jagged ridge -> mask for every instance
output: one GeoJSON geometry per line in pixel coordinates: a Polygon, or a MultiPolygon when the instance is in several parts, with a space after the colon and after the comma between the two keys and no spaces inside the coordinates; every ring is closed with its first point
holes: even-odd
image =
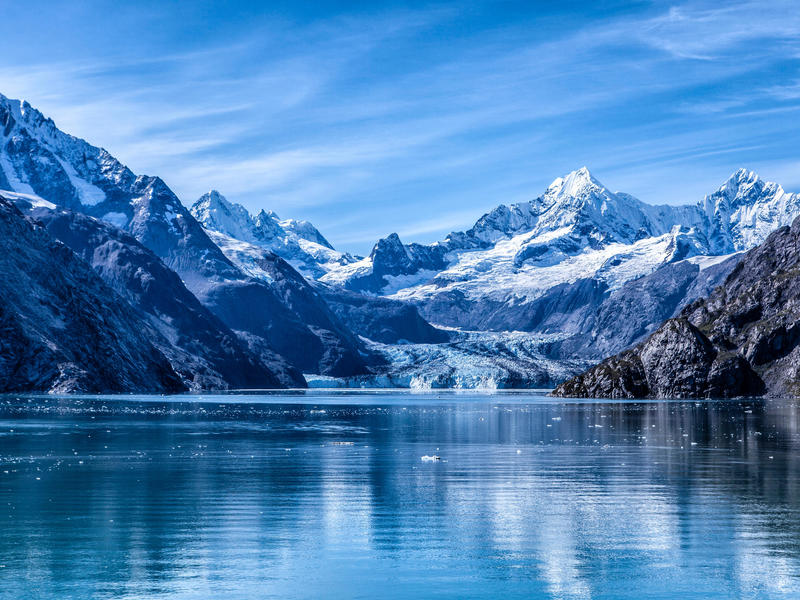
{"type": "MultiPolygon", "coordinates": [[[[209,309],[268,362],[277,352],[288,356],[293,366],[307,372],[358,374],[365,369],[360,350],[353,337],[340,335],[343,328],[315,329],[302,322],[302,307],[290,307],[282,301],[279,293],[262,280],[250,277],[229,260],[163,181],[156,177],[137,176],[105,151],[59,131],[53,122],[27,104],[0,97],[0,124],[2,131],[0,150],[0,169],[3,173],[2,185],[16,191],[45,198],[60,207],[70,208],[108,222],[128,232],[178,274],[188,289],[209,309]]],[[[292,379],[288,371],[281,376],[292,379]]]]}

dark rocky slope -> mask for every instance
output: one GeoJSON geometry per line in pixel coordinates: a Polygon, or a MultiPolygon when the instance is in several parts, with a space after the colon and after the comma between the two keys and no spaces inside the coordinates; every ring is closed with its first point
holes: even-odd
{"type": "Polygon", "coordinates": [[[0,151],[5,165],[18,181],[15,186],[6,176],[0,185],[27,194],[34,194],[52,203],[110,222],[131,235],[179,275],[188,290],[228,327],[244,338],[268,360],[276,353],[284,356],[296,369],[333,375],[359,374],[365,369],[358,347],[352,344],[353,336],[343,336],[335,329],[319,329],[304,323],[301,311],[293,310],[282,303],[278,291],[244,273],[229,261],[164,181],[157,177],[138,176],[104,150],[60,131],[53,122],[28,104],[10,100],[0,95],[0,151]]]}
{"type": "Polygon", "coordinates": [[[614,356],[556,388],[553,395],[583,397],[724,397],[754,395],[793,396],[800,394],[800,258],[800,219],[790,225],[773,232],[764,243],[745,254],[721,286],[715,289],[707,299],[698,300],[683,309],[679,317],[669,320],[644,342],[633,349],[614,356]]]}
{"type": "Polygon", "coordinates": [[[267,249],[258,248],[258,257],[253,263],[263,277],[256,279],[251,279],[246,288],[237,290],[246,306],[260,307],[261,310],[241,310],[241,306],[229,302],[220,304],[216,310],[231,327],[241,331],[258,333],[270,342],[270,346],[292,363],[308,373],[320,373],[332,376],[345,376],[360,375],[367,372],[367,361],[366,350],[358,339],[330,308],[321,294],[286,261],[267,249]],[[261,288],[268,288],[276,299],[272,306],[265,306],[264,299],[248,298],[249,293],[261,294],[261,288]],[[228,312],[224,306],[230,306],[234,309],[228,312]]]}
{"type": "Polygon", "coordinates": [[[320,284],[319,289],[331,310],[355,333],[371,340],[387,344],[393,344],[406,342],[431,344],[448,342],[450,338],[448,332],[434,327],[422,318],[414,305],[390,299],[356,293],[341,288],[320,284]]]}
{"type": "MultiPolygon", "coordinates": [[[[598,360],[622,351],[642,341],[659,327],[667,318],[677,317],[686,305],[708,295],[723,282],[741,258],[741,255],[735,255],[717,264],[702,269],[695,263],[687,261],[666,264],[647,276],[625,283],[621,288],[604,297],[599,304],[586,303],[582,320],[576,322],[574,315],[579,314],[578,310],[566,311],[563,322],[572,324],[576,333],[553,347],[552,352],[556,357],[598,360]]],[[[557,327],[551,326],[551,331],[560,331],[557,327]]]]}
{"type": "Polygon", "coordinates": [[[303,376],[276,355],[264,365],[263,356],[255,356],[239,338],[192,295],[175,272],[170,270],[150,251],[129,235],[111,225],[73,211],[39,208],[32,212],[33,217],[43,224],[54,238],[63,243],[94,268],[103,280],[142,314],[161,335],[155,336],[152,343],[166,355],[174,368],[194,390],[211,390],[238,388],[268,388],[304,385],[303,376]]]}
{"type": "Polygon", "coordinates": [[[166,358],[150,341],[147,324],[136,318],[137,313],[96,274],[93,269],[62,244],[53,240],[46,230],[30,221],[5,198],[0,198],[0,391],[115,392],[145,392],[170,393],[184,391],[185,386],[166,358]]]}

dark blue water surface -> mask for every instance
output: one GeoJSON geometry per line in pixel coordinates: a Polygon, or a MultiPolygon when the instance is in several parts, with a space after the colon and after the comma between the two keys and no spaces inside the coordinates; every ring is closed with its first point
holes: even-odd
{"type": "Polygon", "coordinates": [[[293,394],[187,397],[0,397],[0,597],[5,598],[625,598],[800,598],[800,409],[795,401],[622,403],[557,401],[533,394],[443,394],[300,392],[293,394]],[[422,461],[422,455],[438,455],[442,460],[422,461]]]}

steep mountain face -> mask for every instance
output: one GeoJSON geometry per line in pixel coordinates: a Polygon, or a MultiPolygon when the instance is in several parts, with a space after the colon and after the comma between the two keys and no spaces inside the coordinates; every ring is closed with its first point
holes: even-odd
{"type": "Polygon", "coordinates": [[[443,343],[450,340],[450,334],[446,331],[433,327],[421,317],[416,307],[410,304],[384,298],[366,295],[323,284],[318,289],[330,308],[351,331],[370,340],[386,344],[404,344],[408,343],[429,344],[443,343]]]}
{"type": "MultiPolygon", "coordinates": [[[[319,373],[335,376],[357,375],[365,373],[368,358],[359,340],[331,310],[323,298],[308,282],[283,259],[263,247],[237,240],[220,233],[209,231],[209,236],[234,264],[253,278],[267,285],[273,290],[285,309],[281,317],[282,328],[294,328],[295,334],[274,339],[272,343],[281,354],[296,364],[307,364],[305,373],[319,373]],[[320,344],[304,334],[304,328],[324,343],[320,344]],[[309,357],[313,358],[314,362],[309,362],[309,357]]],[[[274,313],[278,315],[279,307],[274,307],[274,313]]],[[[247,331],[254,329],[248,325],[247,331]]]]}
{"type": "Polygon", "coordinates": [[[252,388],[296,387],[305,385],[301,374],[277,356],[267,364],[250,352],[244,343],[189,292],[175,272],[171,271],[152,253],[130,236],[111,225],[72,211],[39,207],[31,209],[31,216],[46,227],[51,236],[64,244],[95,269],[105,282],[142,314],[161,335],[155,337],[152,342],[169,360],[175,370],[192,390],[210,390],[252,388]]]}
{"type": "Polygon", "coordinates": [[[0,391],[21,391],[86,392],[90,393],[137,392],[172,393],[184,391],[186,387],[165,356],[151,342],[150,324],[137,318],[137,312],[69,249],[52,239],[46,230],[30,221],[7,199],[0,197],[0,371],[0,391]]]}
{"type": "Polygon", "coordinates": [[[712,254],[722,254],[749,249],[763,242],[771,232],[780,227],[789,225],[800,212],[800,194],[786,193],[779,184],[762,181],[754,172],[741,169],[733,174],[716,192],[706,197],[698,206],[698,210],[702,213],[712,254]]]}
{"type": "Polygon", "coordinates": [[[288,262],[306,277],[314,279],[323,275],[333,268],[357,260],[348,254],[335,251],[331,245],[311,223],[292,219],[282,220],[273,212],[262,210],[253,217],[241,204],[231,203],[217,191],[212,190],[198,199],[192,206],[190,210],[193,216],[208,230],[270,250],[288,262]]]}
{"type": "Polygon", "coordinates": [[[56,204],[106,221],[128,232],[178,274],[188,289],[228,327],[242,337],[268,362],[274,359],[275,352],[285,356],[297,368],[307,372],[338,373],[360,373],[364,367],[357,348],[346,338],[331,330],[320,332],[302,322],[302,317],[282,303],[277,292],[263,281],[250,277],[230,262],[164,182],[156,177],[137,176],[106,152],[58,130],[53,122],[27,104],[0,97],[0,169],[3,173],[3,185],[17,192],[39,196],[56,204]]]}
{"type": "Polygon", "coordinates": [[[800,220],[795,220],[791,226],[782,228],[770,235],[764,243],[745,254],[724,282],[706,299],[701,299],[685,307],[678,318],[669,320],[644,342],[633,349],[613,357],[558,387],[553,394],[561,396],[604,397],[701,397],[756,395],[764,394],[779,396],[800,394],[797,382],[800,375],[800,220]]]}

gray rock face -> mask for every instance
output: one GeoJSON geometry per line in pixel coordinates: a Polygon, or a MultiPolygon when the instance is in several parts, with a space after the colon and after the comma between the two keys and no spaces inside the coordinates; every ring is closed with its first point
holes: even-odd
{"type": "Polygon", "coordinates": [[[700,299],[684,308],[679,319],[667,321],[647,340],[632,350],[611,358],[560,386],[554,391],[554,395],[589,397],[704,397],[752,395],[797,396],[800,392],[798,381],[800,374],[800,220],[795,220],[791,227],[784,227],[771,234],[764,243],[745,254],[727,277],[724,284],[714,290],[707,299],[700,299]]]}
{"type": "Polygon", "coordinates": [[[701,270],[697,264],[685,260],[665,265],[649,275],[627,283],[609,295],[604,296],[593,312],[582,321],[582,327],[574,330],[576,334],[567,339],[555,349],[558,356],[568,357],[573,356],[598,360],[622,351],[636,344],[655,331],[662,322],[669,318],[678,316],[684,306],[708,294],[721,284],[742,256],[736,255],[720,263],[701,270]]]}
{"type": "Polygon", "coordinates": [[[0,390],[4,392],[17,391],[42,391],[104,393],[138,392],[171,393],[184,391],[186,387],[165,356],[150,342],[154,333],[147,322],[137,318],[138,313],[68,248],[52,239],[48,232],[25,218],[20,211],[4,198],[0,198],[0,353],[0,390]]]}
{"type": "Polygon", "coordinates": [[[746,360],[734,353],[721,351],[698,329],[684,318],[669,319],[643,343],[635,348],[608,359],[587,372],[564,383],[554,390],[553,395],[568,397],[626,398],[685,398],[724,397],[761,394],[764,390],[763,384],[746,360]]]}
{"type": "Polygon", "coordinates": [[[391,344],[408,342],[426,344],[444,343],[450,339],[450,335],[445,331],[434,327],[422,318],[414,305],[388,299],[360,294],[330,286],[320,286],[320,290],[328,305],[344,324],[357,334],[376,342],[391,344]]]}
{"type": "Polygon", "coordinates": [[[663,397],[698,397],[705,391],[705,383],[717,353],[711,343],[699,330],[683,319],[674,319],[668,321],[644,342],[637,353],[647,380],[648,386],[654,396],[663,397]]]}
{"type": "Polygon", "coordinates": [[[69,211],[40,208],[33,211],[33,216],[47,228],[51,236],[63,243],[94,268],[104,281],[141,313],[161,335],[154,337],[153,342],[170,361],[173,367],[193,390],[209,390],[251,388],[297,387],[304,385],[302,375],[277,356],[267,364],[248,350],[247,346],[188,291],[176,273],[167,268],[155,255],[130,236],[115,227],[82,214],[69,211]]]}

